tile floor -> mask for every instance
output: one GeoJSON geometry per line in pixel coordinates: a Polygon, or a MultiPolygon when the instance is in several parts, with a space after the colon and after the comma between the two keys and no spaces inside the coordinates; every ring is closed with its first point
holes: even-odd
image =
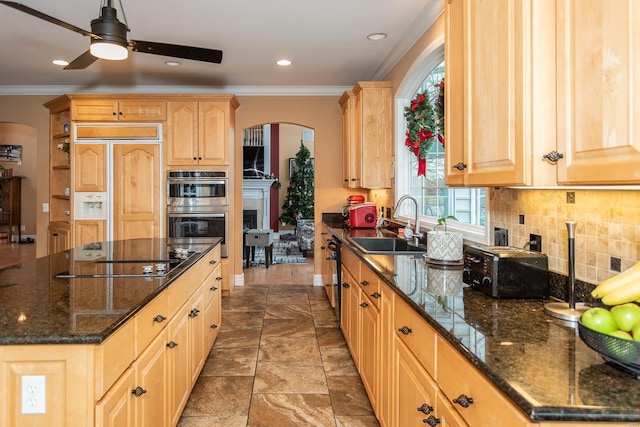
{"type": "Polygon", "coordinates": [[[379,426],[335,317],[322,288],[302,285],[249,285],[235,289],[231,296],[222,299],[222,328],[186,406],[179,427],[196,427],[209,426],[224,427],[249,426],[253,427],[322,426],[379,426]]]}

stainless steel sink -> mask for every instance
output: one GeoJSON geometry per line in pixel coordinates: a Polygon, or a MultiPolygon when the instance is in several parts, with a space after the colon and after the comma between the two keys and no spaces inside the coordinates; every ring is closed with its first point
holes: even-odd
{"type": "Polygon", "coordinates": [[[413,254],[426,252],[426,249],[409,244],[405,239],[396,237],[353,237],[349,239],[354,246],[362,252],[373,254],[413,254]]]}

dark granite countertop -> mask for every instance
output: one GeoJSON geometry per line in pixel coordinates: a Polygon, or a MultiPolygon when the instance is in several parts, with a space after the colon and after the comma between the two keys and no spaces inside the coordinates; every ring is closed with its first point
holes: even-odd
{"type": "MultiPolygon", "coordinates": [[[[375,272],[468,360],[534,421],[589,421],[640,422],[640,382],[635,376],[607,363],[581,340],[575,327],[546,315],[543,310],[545,300],[494,299],[466,286],[462,281],[462,267],[446,267],[427,264],[422,256],[398,255],[367,255],[353,248],[354,253],[375,272]]],[[[324,221],[334,236],[348,246],[349,231],[343,229],[341,222],[324,221]]]]}
{"type": "Polygon", "coordinates": [[[120,241],[95,243],[15,265],[0,270],[0,345],[37,344],[91,344],[100,343],[116,330],[219,242],[206,247],[190,248],[186,244],[179,247],[196,252],[166,275],[136,276],[87,278],[59,278],[55,276],[66,273],[83,274],[110,272],[109,268],[126,273],[134,268],[129,264],[120,264],[109,267],[99,261],[124,259],[135,260],[153,260],[166,259],[169,245],[165,239],[133,239],[120,241]]]}

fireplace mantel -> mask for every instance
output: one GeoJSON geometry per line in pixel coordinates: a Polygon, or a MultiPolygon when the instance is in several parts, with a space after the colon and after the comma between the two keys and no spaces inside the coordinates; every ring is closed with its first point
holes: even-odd
{"type": "Polygon", "coordinates": [[[258,228],[270,228],[270,189],[275,179],[243,179],[243,199],[262,199],[262,207],[258,213],[258,228]]]}

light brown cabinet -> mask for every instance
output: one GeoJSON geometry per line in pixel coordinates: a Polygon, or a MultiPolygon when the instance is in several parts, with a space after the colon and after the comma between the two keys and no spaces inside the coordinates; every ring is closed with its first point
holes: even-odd
{"type": "Polygon", "coordinates": [[[330,248],[330,243],[335,244],[330,234],[323,224],[323,230],[320,234],[321,239],[321,243],[320,247],[321,251],[321,272],[322,282],[326,293],[332,307],[335,307],[336,301],[336,297],[335,293],[337,292],[334,282],[334,274],[336,262],[333,255],[334,253],[330,248]]]}
{"type": "Polygon", "coordinates": [[[49,254],[52,254],[67,250],[71,248],[71,233],[70,224],[60,222],[58,223],[50,223],[49,228],[49,235],[48,250],[49,254]]]}
{"type": "Polygon", "coordinates": [[[392,82],[357,82],[352,91],[348,91],[343,94],[339,101],[343,111],[343,175],[344,182],[343,186],[351,188],[387,188],[391,186],[392,173],[393,141],[393,121],[392,82]]]}
{"type": "Polygon", "coordinates": [[[98,122],[160,122],[165,120],[166,116],[166,103],[161,100],[137,99],[128,99],[124,100],[114,99],[107,99],[85,98],[76,96],[72,101],[72,114],[71,118],[73,121],[98,122]]]}
{"type": "Polygon", "coordinates": [[[82,192],[102,192],[107,191],[106,186],[106,144],[75,144],[74,164],[75,168],[75,191],[82,192]]]}
{"type": "Polygon", "coordinates": [[[102,242],[106,240],[106,220],[76,220],[74,224],[75,226],[75,246],[81,246],[89,243],[98,242],[102,242]]]}
{"type": "Polygon", "coordinates": [[[534,174],[534,168],[544,166],[542,158],[533,156],[534,144],[542,150],[542,146],[555,146],[555,97],[554,0],[479,3],[467,0],[450,0],[446,6],[445,45],[446,117],[446,150],[445,165],[448,185],[484,186],[491,185],[530,185],[544,183],[554,171],[546,170],[547,174],[534,174]]]}
{"type": "Polygon", "coordinates": [[[558,150],[564,157],[557,162],[558,182],[564,184],[640,184],[640,148],[637,139],[640,128],[640,74],[637,69],[640,53],[635,47],[640,37],[640,11],[635,0],[625,0],[614,2],[606,0],[587,1],[557,1],[557,61],[558,150]]]}
{"type": "Polygon", "coordinates": [[[207,100],[173,100],[167,103],[168,116],[167,121],[167,140],[165,145],[166,165],[171,166],[228,166],[230,147],[232,146],[233,130],[235,119],[235,110],[239,105],[235,96],[221,96],[207,100]]]}

